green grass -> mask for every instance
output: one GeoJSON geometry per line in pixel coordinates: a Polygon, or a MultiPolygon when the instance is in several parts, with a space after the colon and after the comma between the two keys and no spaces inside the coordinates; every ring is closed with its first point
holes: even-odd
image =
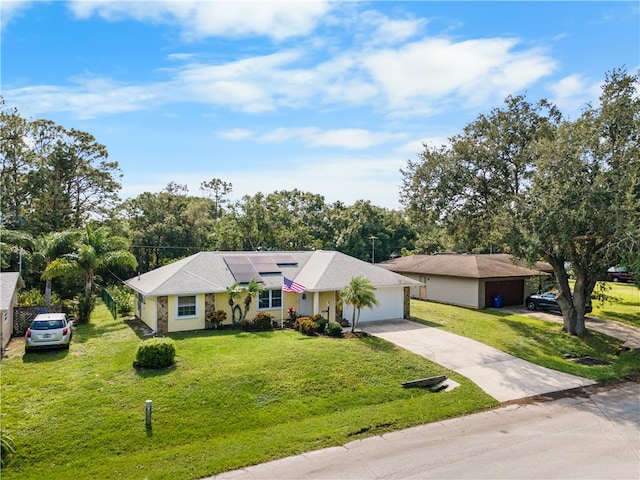
{"type": "Polygon", "coordinates": [[[419,322],[473,339],[536,364],[564,372],[599,381],[606,381],[624,378],[634,378],[640,374],[640,350],[622,351],[622,341],[592,331],[582,339],[562,333],[561,324],[509,313],[505,310],[491,309],[481,311],[422,301],[412,300],[411,308],[412,316],[419,322]],[[609,362],[609,365],[591,366],[582,365],[565,358],[565,354],[574,358],[587,356],[609,362]]]}
{"type": "Polygon", "coordinates": [[[630,284],[610,282],[600,282],[596,289],[604,287],[606,294],[611,297],[611,300],[605,301],[593,301],[593,310],[590,315],[597,317],[621,322],[640,327],[640,288],[634,284],[630,284]]]}
{"type": "Polygon", "coordinates": [[[16,453],[2,473],[2,479],[109,479],[113,478],[186,479],[196,478],[389,431],[491,408],[498,403],[465,378],[377,338],[335,339],[303,336],[293,331],[250,333],[235,331],[212,331],[175,335],[177,362],[174,367],[158,371],[136,371],[132,365],[140,338],[123,320],[113,321],[103,304],[98,306],[90,325],[77,326],[70,351],[35,352],[24,355],[22,342],[15,338],[0,368],[2,384],[2,429],[15,440],[16,453]],[[400,382],[444,373],[462,385],[451,392],[435,394],[419,389],[403,389],[400,382]],[[153,400],[153,429],[145,430],[145,400],[153,400]]]}

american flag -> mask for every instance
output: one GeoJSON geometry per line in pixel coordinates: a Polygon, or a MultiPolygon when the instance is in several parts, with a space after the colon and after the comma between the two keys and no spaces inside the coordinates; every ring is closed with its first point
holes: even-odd
{"type": "Polygon", "coordinates": [[[285,277],[283,277],[283,290],[286,292],[291,292],[300,293],[304,292],[305,288],[304,286],[292,280],[288,279],[285,277]]]}

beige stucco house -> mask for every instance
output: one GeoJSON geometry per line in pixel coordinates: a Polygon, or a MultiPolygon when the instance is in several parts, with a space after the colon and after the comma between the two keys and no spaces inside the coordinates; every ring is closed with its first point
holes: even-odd
{"type": "Polygon", "coordinates": [[[6,348],[11,338],[13,330],[14,309],[18,304],[18,295],[19,289],[24,287],[24,282],[18,272],[0,272],[0,320],[1,324],[0,339],[0,344],[2,351],[6,348]]]}
{"type": "Polygon", "coordinates": [[[201,252],[133,278],[124,283],[135,292],[135,314],[157,334],[204,329],[206,317],[216,310],[224,310],[227,314],[226,324],[231,324],[237,312],[228,303],[227,289],[237,281],[242,287],[255,277],[265,288],[253,301],[247,317],[252,318],[258,312],[268,312],[277,321],[281,321],[291,306],[300,316],[320,314],[332,320],[351,319],[352,309],[338,301],[338,294],[354,276],[362,276],[370,280],[376,289],[375,294],[380,306],[361,310],[360,322],[409,317],[409,288],[419,286],[417,281],[335,251],[297,251],[293,252],[201,252]],[[285,278],[303,286],[302,292],[287,292],[282,289],[285,278]]]}
{"type": "Polygon", "coordinates": [[[419,282],[418,286],[411,287],[410,297],[479,309],[496,306],[522,305],[530,290],[528,280],[534,278],[546,277],[552,270],[551,266],[543,262],[538,262],[530,267],[506,254],[437,254],[433,255],[415,255],[397,258],[381,263],[383,267],[419,282]]]}

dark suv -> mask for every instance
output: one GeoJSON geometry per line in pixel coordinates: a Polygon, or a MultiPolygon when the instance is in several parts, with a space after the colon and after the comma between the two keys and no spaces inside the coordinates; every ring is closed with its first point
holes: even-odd
{"type": "Polygon", "coordinates": [[[634,279],[633,275],[627,271],[626,267],[611,267],[607,273],[607,277],[608,281],[619,282],[626,282],[633,283],[634,279]]]}

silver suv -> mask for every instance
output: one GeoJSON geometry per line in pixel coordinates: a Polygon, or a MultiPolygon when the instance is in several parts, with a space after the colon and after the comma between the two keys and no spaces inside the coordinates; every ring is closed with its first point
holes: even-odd
{"type": "Polygon", "coordinates": [[[67,318],[66,314],[61,313],[38,314],[32,322],[25,335],[25,353],[40,348],[64,348],[68,349],[73,335],[73,322],[67,318]]]}

